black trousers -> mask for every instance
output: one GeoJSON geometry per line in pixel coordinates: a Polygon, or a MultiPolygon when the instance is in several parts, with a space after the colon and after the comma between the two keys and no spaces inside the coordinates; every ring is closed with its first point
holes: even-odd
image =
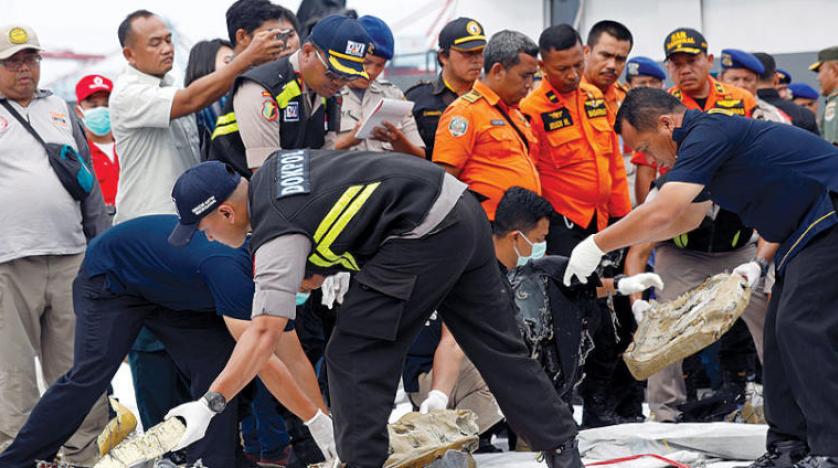
{"type": "Polygon", "coordinates": [[[838,227],[832,227],[814,239],[789,262],[782,277],[778,274],[768,309],[764,335],[764,389],[766,416],[769,424],[768,445],[784,440],[797,440],[807,442],[814,456],[838,456],[838,284],[838,227]]]}
{"type": "MultiPolygon", "coordinates": [[[[31,468],[37,460],[51,460],[61,446],[77,429],[98,398],[105,392],[143,325],[147,326],[163,343],[180,370],[189,380],[192,397],[196,399],[202,396],[226,363],[235,344],[220,317],[206,312],[174,311],[163,308],[137,297],[115,295],[106,289],[104,276],[88,277],[82,270],[73,285],[73,298],[76,317],[76,329],[73,367],[47,390],[12,443],[0,456],[0,466],[7,468],[31,468]]],[[[202,459],[205,466],[218,467],[236,466],[239,450],[237,399],[229,403],[226,410],[212,420],[205,437],[188,448],[188,463],[202,459]]]]}
{"type": "Polygon", "coordinates": [[[515,322],[511,301],[505,290],[494,252],[489,223],[481,207],[471,194],[465,194],[449,216],[455,223],[437,233],[418,240],[393,240],[386,242],[353,278],[326,352],[327,366],[338,452],[341,460],[353,467],[381,467],[388,455],[388,438],[386,426],[408,349],[433,311],[437,310],[466,354],[480,371],[512,428],[536,450],[556,448],[575,436],[576,430],[571,414],[536,361],[529,358],[515,322]]]}

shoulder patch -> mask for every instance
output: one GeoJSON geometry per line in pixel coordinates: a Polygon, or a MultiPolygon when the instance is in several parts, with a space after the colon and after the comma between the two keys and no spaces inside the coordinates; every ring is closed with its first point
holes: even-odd
{"type": "Polygon", "coordinates": [[[459,116],[454,116],[449,123],[448,128],[450,134],[455,137],[459,137],[464,135],[467,131],[468,127],[468,121],[465,117],[459,116]]]}
{"type": "Polygon", "coordinates": [[[738,115],[733,111],[729,109],[719,108],[712,108],[706,111],[707,114],[721,114],[729,116],[731,116],[738,115]]]}
{"type": "Polygon", "coordinates": [[[482,95],[476,91],[473,90],[461,96],[461,98],[470,103],[473,103],[482,98],[482,95]]]}
{"type": "Polygon", "coordinates": [[[546,97],[550,103],[558,103],[558,96],[551,90],[546,93],[546,97]]]}
{"type": "Polygon", "coordinates": [[[680,89],[674,88],[670,90],[670,94],[674,96],[677,99],[682,100],[683,96],[683,95],[680,89]]]}
{"type": "Polygon", "coordinates": [[[824,113],[824,121],[828,121],[830,122],[834,119],[836,112],[836,101],[832,100],[834,101],[829,102],[825,108],[824,113]]]}
{"type": "Polygon", "coordinates": [[[568,109],[564,107],[560,108],[560,109],[548,112],[542,113],[541,116],[543,122],[544,130],[550,132],[574,125],[572,117],[568,109]]]}
{"type": "Polygon", "coordinates": [[[726,94],[727,90],[723,84],[717,81],[714,84],[716,92],[722,94],[726,94]]]}
{"type": "Polygon", "coordinates": [[[746,113],[744,102],[740,99],[724,99],[724,100],[715,101],[714,108],[724,109],[729,111],[736,115],[744,116],[746,113]]]}
{"type": "Polygon", "coordinates": [[[261,108],[261,114],[263,118],[268,121],[276,121],[278,117],[278,110],[275,102],[272,98],[263,100],[261,108]]]}

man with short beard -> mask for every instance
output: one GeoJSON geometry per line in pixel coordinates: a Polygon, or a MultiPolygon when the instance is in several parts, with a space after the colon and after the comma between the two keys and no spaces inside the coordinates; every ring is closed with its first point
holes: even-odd
{"type": "Polygon", "coordinates": [[[628,91],[628,87],[618,81],[626,65],[628,56],[633,46],[633,37],[630,31],[621,23],[609,20],[604,20],[595,24],[590,30],[584,50],[585,56],[585,71],[581,82],[596,86],[604,95],[609,110],[612,114],[612,125],[618,109],[628,91]]]}

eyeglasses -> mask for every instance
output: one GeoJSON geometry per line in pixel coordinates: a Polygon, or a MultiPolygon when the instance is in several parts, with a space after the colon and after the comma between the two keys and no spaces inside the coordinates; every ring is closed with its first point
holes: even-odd
{"type": "Polygon", "coordinates": [[[39,65],[43,58],[39,55],[29,55],[25,56],[19,57],[0,60],[0,65],[9,70],[15,72],[19,71],[24,65],[31,68],[39,65]]]}
{"type": "Polygon", "coordinates": [[[331,70],[325,60],[321,55],[319,51],[315,49],[315,54],[325,69],[324,75],[330,80],[336,83],[341,84],[346,84],[352,80],[352,79],[338,74],[331,70]]]}

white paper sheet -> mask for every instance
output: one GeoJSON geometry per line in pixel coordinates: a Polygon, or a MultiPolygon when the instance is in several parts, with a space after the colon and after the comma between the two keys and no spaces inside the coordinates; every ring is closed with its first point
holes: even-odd
{"type": "Polygon", "coordinates": [[[396,99],[382,98],[376,105],[371,113],[366,116],[356,134],[356,138],[361,139],[368,139],[372,134],[372,130],[376,127],[383,127],[382,122],[386,121],[395,124],[405,117],[412,111],[414,104],[412,101],[402,100],[396,99]]]}

